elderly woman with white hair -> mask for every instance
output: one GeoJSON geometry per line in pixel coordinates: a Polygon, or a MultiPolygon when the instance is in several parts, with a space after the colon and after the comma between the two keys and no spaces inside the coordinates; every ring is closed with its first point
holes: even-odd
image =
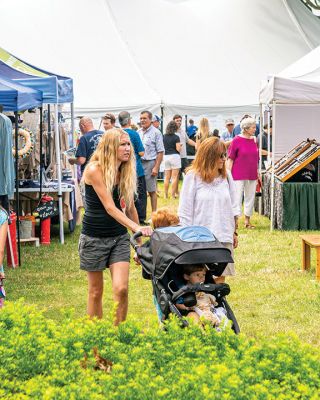
{"type": "Polygon", "coordinates": [[[258,163],[259,157],[258,148],[255,135],[256,123],[254,119],[250,117],[242,120],[240,125],[242,133],[234,138],[228,150],[228,166],[231,171],[236,188],[238,204],[241,210],[243,196],[244,198],[245,227],[249,229],[255,228],[250,221],[253,212],[256,186],[256,182],[258,177],[258,163]]]}

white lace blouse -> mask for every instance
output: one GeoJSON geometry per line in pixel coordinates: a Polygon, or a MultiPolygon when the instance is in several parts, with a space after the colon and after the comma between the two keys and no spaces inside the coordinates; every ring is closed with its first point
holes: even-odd
{"type": "Polygon", "coordinates": [[[178,212],[180,222],[183,226],[198,225],[207,227],[216,237],[220,242],[233,243],[233,234],[235,230],[235,226],[234,217],[240,215],[240,211],[236,201],[235,186],[230,172],[228,170],[228,178],[226,179],[219,177],[208,183],[203,182],[200,177],[192,172],[189,172],[184,179],[180,197],[178,212]]]}

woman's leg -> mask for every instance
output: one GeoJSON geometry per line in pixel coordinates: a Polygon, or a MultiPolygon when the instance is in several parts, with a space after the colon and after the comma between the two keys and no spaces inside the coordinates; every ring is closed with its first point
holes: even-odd
{"type": "Polygon", "coordinates": [[[88,279],[88,302],[87,311],[88,315],[92,318],[97,316],[100,320],[103,314],[102,307],[103,283],[103,271],[95,271],[87,273],[88,279]]]}
{"type": "Polygon", "coordinates": [[[111,272],[112,284],[113,295],[114,301],[118,304],[117,307],[115,325],[118,325],[120,322],[125,321],[127,315],[128,305],[128,293],[129,271],[129,262],[118,262],[113,264],[109,267],[111,272]]]}
{"type": "MultiPolygon", "coordinates": [[[[7,221],[0,226],[0,267],[2,266],[4,257],[5,246],[7,235],[8,225],[7,221]]],[[[5,274],[0,272],[0,278],[2,277],[3,279],[4,275],[5,274]]]]}
{"type": "Polygon", "coordinates": [[[236,191],[236,201],[239,207],[240,213],[242,212],[243,193],[244,189],[244,181],[242,180],[234,180],[234,183],[236,191]]]}
{"type": "Polygon", "coordinates": [[[244,206],[245,222],[245,226],[250,227],[251,227],[250,218],[251,217],[253,213],[255,196],[256,186],[256,180],[247,180],[245,181],[244,182],[244,206]]]}
{"type": "Polygon", "coordinates": [[[178,191],[179,177],[180,169],[173,169],[172,172],[172,197],[177,197],[178,195],[178,191]]]}
{"type": "Polygon", "coordinates": [[[164,187],[165,198],[168,198],[168,193],[169,187],[172,171],[173,170],[165,170],[165,174],[164,187]]]}

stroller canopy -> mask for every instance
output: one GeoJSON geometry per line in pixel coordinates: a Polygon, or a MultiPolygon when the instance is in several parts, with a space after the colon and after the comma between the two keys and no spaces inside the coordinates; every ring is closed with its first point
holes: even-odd
{"type": "Polygon", "coordinates": [[[161,279],[164,275],[169,267],[174,262],[177,264],[189,264],[204,263],[208,264],[215,263],[226,263],[233,262],[230,250],[223,246],[207,228],[199,226],[182,227],[180,226],[173,226],[169,227],[156,229],[152,235],[151,239],[150,250],[152,254],[153,262],[153,272],[155,277],[161,279]]]}

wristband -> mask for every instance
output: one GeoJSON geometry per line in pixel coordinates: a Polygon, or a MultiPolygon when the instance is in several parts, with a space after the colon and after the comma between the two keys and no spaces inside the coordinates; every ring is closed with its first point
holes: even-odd
{"type": "Polygon", "coordinates": [[[4,273],[4,269],[2,264],[0,267],[0,273],[4,273]]]}

